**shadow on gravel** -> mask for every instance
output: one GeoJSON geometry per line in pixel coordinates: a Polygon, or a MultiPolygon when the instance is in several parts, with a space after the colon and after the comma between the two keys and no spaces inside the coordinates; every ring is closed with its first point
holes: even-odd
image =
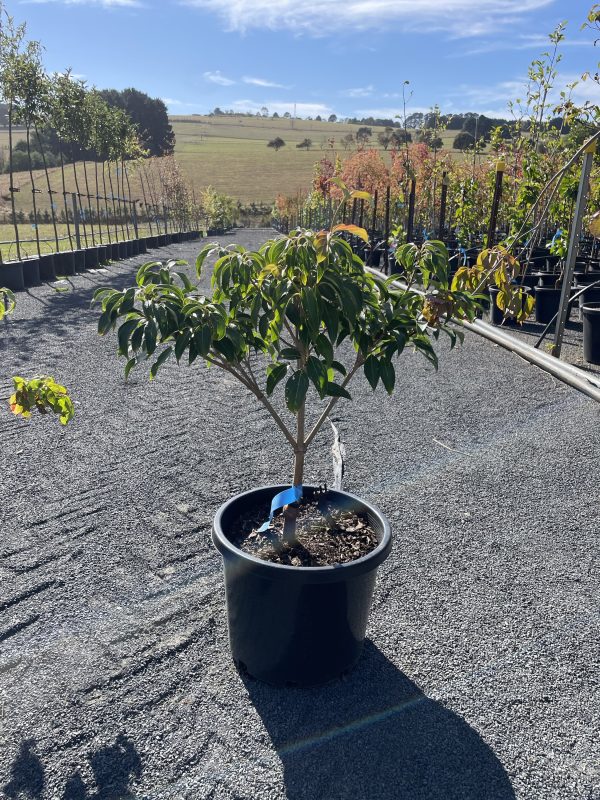
{"type": "Polygon", "coordinates": [[[377,800],[514,800],[515,795],[503,766],[490,748],[464,720],[426,696],[371,643],[367,642],[360,662],[346,680],[313,690],[282,690],[245,678],[245,684],[255,708],[261,717],[282,762],[288,800],[313,800],[320,797],[330,800],[354,800],[362,797],[377,800]]]}
{"type": "MultiPolygon", "coordinates": [[[[124,734],[120,734],[113,745],[99,749],[88,756],[89,766],[85,771],[93,773],[94,788],[87,786],[78,769],[69,777],[61,796],[61,800],[124,800],[132,796],[130,785],[132,778],[139,778],[142,771],[142,762],[132,742],[124,734]]],[[[34,752],[35,740],[31,739],[22,742],[20,749],[11,767],[11,780],[1,789],[9,799],[24,798],[35,800],[44,796],[46,785],[44,767],[38,755],[34,752]]],[[[52,797],[59,797],[58,791],[59,787],[52,787],[52,797]]]]}

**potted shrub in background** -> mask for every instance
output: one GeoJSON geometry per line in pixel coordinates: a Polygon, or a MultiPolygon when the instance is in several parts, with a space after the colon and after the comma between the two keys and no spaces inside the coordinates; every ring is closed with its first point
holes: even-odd
{"type": "MultiPolygon", "coordinates": [[[[367,240],[366,232],[354,226],[335,225],[328,231],[297,230],[280,239],[267,242],[255,253],[238,246],[207,245],[195,262],[198,273],[208,255],[217,255],[213,276],[213,296],[209,299],[176,267],[182,262],[148,262],[137,272],[137,285],[120,291],[102,287],[94,295],[103,305],[98,328],[101,335],[118,325],[119,354],[127,359],[126,374],[141,361],[152,358],[151,378],[170,356],[193,363],[198,357],[234,376],[266,409],[293,452],[293,478],[290,484],[254,488],[226,502],[216,514],[212,537],[224,560],[230,642],[234,661],[255,677],[280,685],[316,685],[339,676],[357,660],[363,643],[377,566],[387,557],[391,544],[389,525],[381,513],[365,501],[341,491],[329,491],[303,485],[305,454],[340,399],[351,399],[349,389],[352,378],[363,373],[374,390],[380,381],[391,395],[396,385],[394,361],[409,345],[437,366],[437,359],[432,342],[445,332],[453,347],[462,333],[448,324],[451,317],[474,319],[478,304],[469,290],[448,287],[448,252],[440,241],[401,245],[396,252],[405,288],[369,274],[344,237],[351,235],[367,240]],[[293,424],[281,408],[283,399],[293,424]]],[[[344,187],[344,200],[353,197],[344,187]]]]}
{"type": "MultiPolygon", "coordinates": [[[[37,376],[29,380],[15,375],[13,381],[15,392],[9,397],[9,405],[12,412],[28,420],[34,410],[44,415],[50,411],[57,414],[62,425],[67,425],[74,416],[74,406],[66,388],[56,383],[52,376],[37,376]]],[[[0,322],[8,315],[12,314],[16,306],[14,292],[4,287],[0,287],[0,322]]]]}

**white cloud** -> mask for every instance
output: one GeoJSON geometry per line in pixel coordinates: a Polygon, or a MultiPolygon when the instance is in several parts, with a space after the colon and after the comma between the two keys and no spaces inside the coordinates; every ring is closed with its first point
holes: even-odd
{"type": "Polygon", "coordinates": [[[287,86],[274,82],[265,79],[246,76],[245,75],[242,79],[243,82],[247,84],[261,87],[272,88],[288,89],[292,87],[287,86]]]}
{"type": "MultiPolygon", "coordinates": [[[[396,116],[402,118],[404,112],[401,106],[361,108],[354,111],[352,117],[361,118],[372,117],[378,119],[389,119],[394,120],[396,116]]],[[[431,109],[428,107],[421,107],[407,106],[406,113],[409,116],[414,113],[428,113],[431,109]]]]}
{"type": "Polygon", "coordinates": [[[145,5],[139,0],[21,0],[21,4],[44,4],[61,2],[64,5],[76,5],[99,6],[105,8],[141,8],[145,5]]]}
{"type": "Polygon", "coordinates": [[[229,86],[233,85],[237,82],[233,80],[222,75],[220,71],[207,71],[203,73],[203,77],[206,81],[222,86],[229,86]]]}
{"type": "MultiPolygon", "coordinates": [[[[549,41],[547,36],[540,34],[524,34],[515,37],[486,41],[470,49],[462,50],[449,54],[451,58],[472,56],[477,55],[486,54],[499,51],[509,51],[536,50],[540,52],[546,51],[553,47],[549,41]]],[[[592,47],[592,43],[589,40],[577,39],[570,40],[566,39],[559,44],[559,49],[566,47],[592,47]]]]}
{"type": "Polygon", "coordinates": [[[445,0],[444,4],[436,0],[306,0],[300,3],[294,0],[234,0],[180,0],[186,5],[215,12],[224,18],[230,29],[243,30],[252,28],[289,29],[297,33],[306,33],[319,36],[327,32],[346,30],[387,29],[398,24],[410,30],[444,30],[457,37],[482,36],[512,24],[524,14],[552,4],[555,0],[445,0]]]}
{"type": "Polygon", "coordinates": [[[328,116],[334,112],[332,108],[324,104],[320,103],[269,102],[259,103],[249,100],[237,100],[232,105],[232,110],[243,113],[247,112],[254,113],[260,112],[263,107],[267,107],[270,114],[276,112],[280,115],[287,113],[294,115],[295,112],[298,117],[317,116],[328,116]]]}
{"type": "Polygon", "coordinates": [[[368,97],[372,95],[374,91],[374,87],[371,85],[364,87],[360,87],[344,90],[340,94],[345,97],[351,98],[355,98],[368,97]]]}

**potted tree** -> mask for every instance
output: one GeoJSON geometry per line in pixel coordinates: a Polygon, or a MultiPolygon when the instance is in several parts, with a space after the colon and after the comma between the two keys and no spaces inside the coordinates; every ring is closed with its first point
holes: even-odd
{"type": "MultiPolygon", "coordinates": [[[[142,361],[152,359],[151,378],[170,357],[192,363],[198,358],[236,378],[268,412],[293,453],[293,475],[291,483],[251,489],[227,501],[216,514],[212,538],[224,560],[230,642],[234,661],[253,676],[280,685],[314,685],[333,679],[351,667],[361,652],[377,568],[391,551],[391,532],[385,517],[368,502],[346,493],[304,485],[305,455],[339,400],[350,400],[350,383],[361,373],[375,390],[380,381],[391,395],[396,385],[395,359],[410,345],[437,366],[433,342],[444,332],[454,347],[462,332],[449,324],[450,317],[474,319],[478,300],[459,281],[449,288],[447,250],[439,241],[402,245],[395,251],[405,288],[368,273],[343,236],[350,234],[367,240],[366,231],[355,226],[335,225],[328,231],[297,230],[252,252],[238,246],[207,245],[195,261],[198,275],[208,255],[217,256],[212,279],[214,292],[209,299],[177,266],[183,262],[148,262],[139,269],[135,286],[122,290],[99,288],[94,298],[103,304],[98,329],[102,335],[118,325],[119,354],[127,360],[125,374],[142,361]]],[[[353,195],[343,186],[344,201],[353,195]]]]}

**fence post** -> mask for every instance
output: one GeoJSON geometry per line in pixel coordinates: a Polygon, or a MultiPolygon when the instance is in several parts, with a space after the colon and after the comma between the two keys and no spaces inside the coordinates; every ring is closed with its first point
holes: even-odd
{"type": "Polygon", "coordinates": [[[139,238],[138,227],[137,208],[136,205],[136,201],[131,201],[132,207],[132,218],[135,236],[136,240],[139,238]]]}
{"type": "Polygon", "coordinates": [[[498,161],[496,168],[496,173],[495,184],[487,236],[487,248],[494,247],[498,211],[502,193],[502,185],[505,166],[504,161],[498,161]]]}
{"type": "Polygon", "coordinates": [[[441,199],[440,206],[440,216],[439,221],[438,238],[443,242],[445,230],[445,223],[447,200],[447,196],[449,180],[448,181],[447,172],[444,171],[442,178],[441,199]]]}
{"type": "Polygon", "coordinates": [[[411,186],[409,198],[408,220],[407,225],[407,243],[411,243],[413,241],[414,233],[414,217],[415,207],[416,185],[416,180],[411,178],[411,186]]]}
{"type": "Polygon", "coordinates": [[[390,212],[391,190],[389,184],[386,191],[385,223],[384,242],[384,265],[383,270],[386,275],[388,273],[389,263],[389,246],[390,224],[390,212]]]}
{"type": "Polygon", "coordinates": [[[81,249],[80,223],[80,219],[78,198],[75,192],[71,194],[72,200],[73,213],[76,241],[77,249],[81,249]]]}
{"type": "Polygon", "coordinates": [[[584,213],[586,209],[590,174],[596,149],[595,139],[585,150],[574,216],[573,217],[563,277],[559,311],[556,326],[554,343],[551,354],[559,358],[561,350],[571,290],[575,261],[578,249],[584,213]]]}
{"type": "Polygon", "coordinates": [[[164,231],[165,235],[168,234],[168,225],[167,212],[167,208],[165,204],[163,204],[163,208],[164,226],[164,231]]]}
{"type": "Polygon", "coordinates": [[[376,219],[378,199],[378,190],[375,190],[373,197],[373,210],[371,222],[371,233],[370,231],[371,246],[369,258],[369,266],[373,266],[373,256],[375,244],[376,223],[376,219]]]}

